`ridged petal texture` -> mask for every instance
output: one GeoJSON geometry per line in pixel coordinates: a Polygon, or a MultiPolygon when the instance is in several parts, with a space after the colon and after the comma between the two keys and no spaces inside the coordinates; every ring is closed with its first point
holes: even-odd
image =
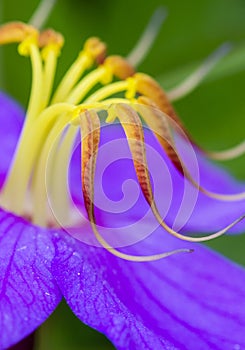
{"type": "MultiPolygon", "coordinates": [[[[83,322],[107,335],[117,349],[167,349],[205,350],[210,349],[218,350],[245,349],[244,329],[245,325],[245,271],[207,248],[196,244],[185,244],[185,246],[194,248],[195,252],[191,254],[181,254],[153,263],[132,263],[118,259],[107,252],[103,249],[91,247],[68,238],[63,239],[57,236],[55,245],[57,250],[53,271],[62,292],[72,310],[83,322]]],[[[151,254],[159,250],[159,242],[164,237],[164,247],[175,249],[182,247],[183,243],[167,235],[163,237],[161,228],[153,237],[127,250],[135,254],[151,254]]]]}
{"type": "Polygon", "coordinates": [[[0,165],[0,186],[3,183],[5,176],[13,155],[22,126],[24,118],[24,110],[12,99],[5,94],[0,91],[0,119],[1,123],[0,132],[0,154],[1,158],[0,165]]]}
{"type": "Polygon", "coordinates": [[[51,263],[54,259],[55,251],[49,232],[35,227],[28,224],[21,219],[0,209],[0,349],[4,349],[17,342],[33,331],[46,320],[56,307],[60,301],[62,296],[51,272],[51,263]]]}

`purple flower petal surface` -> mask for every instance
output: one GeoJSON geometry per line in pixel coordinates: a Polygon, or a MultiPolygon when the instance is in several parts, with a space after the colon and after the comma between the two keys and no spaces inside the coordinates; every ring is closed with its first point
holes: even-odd
{"type": "Polygon", "coordinates": [[[167,350],[171,349],[202,350],[210,349],[219,350],[241,349],[245,348],[244,328],[245,324],[245,271],[241,268],[201,245],[187,244],[165,234],[160,228],[146,241],[132,247],[126,251],[135,254],[150,254],[159,252],[160,242],[164,242],[160,251],[186,247],[194,248],[195,252],[191,254],[181,254],[153,263],[132,263],[117,258],[100,248],[90,247],[65,236],[55,237],[56,255],[53,271],[62,292],[72,310],[83,322],[105,334],[113,343],[117,349],[148,349],[167,350]]]}
{"type": "Polygon", "coordinates": [[[19,137],[23,122],[24,118],[24,112],[22,108],[12,99],[5,94],[0,91],[0,121],[1,125],[0,132],[0,148],[1,152],[0,173],[0,185],[2,185],[6,175],[7,170],[9,167],[19,137]]]}
{"type": "Polygon", "coordinates": [[[0,209],[0,349],[5,349],[24,338],[46,320],[56,307],[60,301],[62,296],[55,282],[50,270],[52,261],[55,253],[54,247],[50,237],[46,231],[27,224],[23,220],[5,212],[0,209]]]}

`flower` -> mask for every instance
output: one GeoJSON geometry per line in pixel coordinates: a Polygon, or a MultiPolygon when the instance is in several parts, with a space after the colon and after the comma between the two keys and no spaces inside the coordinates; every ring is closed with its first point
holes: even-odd
{"type": "MultiPolygon", "coordinates": [[[[174,197],[166,221],[162,222],[157,206],[164,204],[161,197],[154,205],[145,157],[145,144],[151,146],[170,167],[169,160],[186,175],[193,187],[205,193],[198,195],[187,221],[179,223],[187,230],[212,231],[237,222],[237,218],[244,214],[241,204],[243,193],[234,198],[206,190],[215,177],[220,192],[234,192],[243,188],[224,172],[209,164],[200,155],[200,172],[203,183],[199,186],[186,167],[181,165],[172,140],[168,149],[165,142],[159,129],[155,130],[149,117],[157,121],[161,101],[167,102],[168,114],[174,113],[162,90],[151,78],[139,73],[135,75],[131,66],[121,57],[104,58],[105,46],[100,40],[93,38],[86,42],[84,49],[67,74],[54,95],[50,107],[49,102],[57,58],[63,39],[59,34],[49,30],[40,34],[36,29],[22,23],[12,23],[1,28],[0,37],[1,42],[18,41],[20,53],[31,57],[33,70],[33,82],[30,101],[25,121],[18,105],[5,95],[1,94],[1,165],[0,258],[1,289],[0,318],[0,348],[6,348],[17,342],[34,330],[49,316],[64,296],[74,313],[85,323],[106,334],[118,349],[201,349],[208,348],[227,349],[245,346],[242,330],[245,322],[244,306],[244,270],[204,247],[191,243],[185,243],[184,251],[196,250],[194,254],[180,254],[158,261],[136,263],[130,260],[151,260],[162,258],[165,254],[154,255],[161,241],[170,253],[183,252],[182,241],[165,233],[178,234],[166,224],[176,212],[183,189],[183,177],[172,167],[174,197]],[[94,200],[93,187],[98,185],[94,171],[96,159],[98,169],[106,159],[97,154],[99,137],[101,132],[101,146],[105,145],[107,157],[114,154],[117,159],[126,142],[130,143],[123,156],[128,160],[132,152],[133,164],[126,162],[120,174],[122,164],[112,162],[108,168],[103,186],[104,190],[116,200],[120,199],[120,182],[129,176],[140,183],[143,193],[131,207],[120,208],[126,212],[119,217],[115,212],[104,212],[97,206],[94,214],[93,201],[98,205],[99,198],[94,200]],[[71,159],[70,189],[73,202],[88,212],[89,221],[79,222],[74,233],[74,218],[70,227],[61,225],[73,208],[69,202],[66,183],[66,171],[70,157],[71,146],[76,136],[72,128],[68,129],[67,138],[62,131],[69,123],[82,128],[82,160],[78,148],[71,159]],[[135,232],[135,222],[139,233],[143,233],[131,247],[120,249],[122,241],[107,243],[99,233],[97,226],[106,228],[111,225],[109,232],[127,232],[126,246],[135,232]],[[107,105],[107,121],[112,122],[116,112],[123,127],[116,125],[100,129],[98,114],[107,105]],[[168,158],[152,134],[146,131],[144,140],[136,111],[141,113],[167,152],[168,158]],[[82,105],[76,106],[98,82],[107,85],[89,96],[82,105]],[[78,83],[82,70],[91,68],[95,61],[101,65],[78,83]],[[90,242],[93,231],[104,248],[86,244],[86,239],[90,242]],[[126,90],[126,98],[115,98],[105,101],[109,95],[126,90]],[[81,196],[80,166],[82,161],[82,185],[84,200],[81,196]],[[211,198],[220,196],[230,202],[218,201],[211,198]],[[136,92],[141,95],[137,104],[130,101],[138,96],[136,92]],[[122,80],[111,84],[113,75],[122,80]],[[51,199],[46,196],[46,187],[51,190],[51,199]],[[212,203],[213,211],[207,210],[212,203]],[[48,199],[52,205],[49,212],[48,199]],[[118,145],[112,140],[121,140],[118,145]],[[166,229],[158,225],[157,219],[166,229]],[[147,211],[150,203],[152,211],[147,211]],[[127,138],[122,135],[123,129],[127,138]]],[[[163,179],[153,153],[148,168],[163,179]]],[[[181,234],[182,239],[189,240],[193,238],[181,234]]],[[[240,229],[244,228],[244,222],[240,222],[240,229]]]]}

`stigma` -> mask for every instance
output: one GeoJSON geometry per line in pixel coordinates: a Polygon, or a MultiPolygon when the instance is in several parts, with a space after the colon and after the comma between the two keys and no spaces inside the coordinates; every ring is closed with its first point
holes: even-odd
{"type": "Polygon", "coordinates": [[[191,143],[195,144],[177,115],[166,93],[154,79],[147,74],[136,72],[134,67],[125,59],[119,56],[107,56],[105,43],[95,37],[89,38],[76,58],[61,80],[57,88],[53,88],[58,58],[64,43],[63,35],[51,29],[40,31],[30,25],[19,22],[12,22],[0,27],[0,44],[17,43],[19,54],[30,58],[32,73],[32,85],[24,124],[13,159],[0,194],[0,205],[11,212],[26,218],[34,224],[45,227],[60,227],[56,217],[66,217],[67,226],[74,224],[73,212],[67,184],[67,171],[77,134],[81,133],[82,152],[81,157],[81,189],[87,214],[96,237],[103,247],[118,257],[133,261],[153,261],[180,252],[190,252],[189,248],[145,257],[137,257],[122,253],[108,244],[98,231],[94,211],[94,181],[97,155],[99,148],[101,123],[100,112],[106,111],[106,123],[113,123],[117,117],[124,131],[132,157],[135,171],[141,190],[157,221],[168,233],[182,240],[198,242],[214,238],[223,234],[243,218],[239,218],[228,226],[210,236],[200,237],[187,237],[173,230],[160,215],[153,195],[146,155],[143,125],[148,125],[168,157],[181,176],[186,178],[200,191],[209,196],[218,200],[239,200],[245,198],[245,193],[230,195],[216,193],[202,187],[194,179],[183,162],[176,147],[173,134],[178,129],[183,132],[191,143]],[[49,196],[52,196],[54,208],[50,208],[49,196]],[[47,170],[47,164],[51,164],[53,168],[47,170]],[[51,189],[51,194],[47,189],[51,189]]]}

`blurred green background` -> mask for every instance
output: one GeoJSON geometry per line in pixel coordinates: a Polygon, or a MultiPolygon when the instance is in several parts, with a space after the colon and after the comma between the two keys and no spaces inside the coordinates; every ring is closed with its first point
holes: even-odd
{"type": "MultiPolygon", "coordinates": [[[[163,1],[157,0],[146,1],[138,0],[125,1],[105,0],[59,0],[46,24],[63,33],[66,43],[59,61],[57,80],[66,70],[81,48],[84,40],[90,36],[99,36],[108,43],[109,53],[127,55],[136,42],[154,10],[160,5],[164,5],[168,11],[168,16],[149,55],[138,69],[146,72],[157,78],[165,88],[169,88],[186,76],[219,45],[227,41],[234,43],[234,52],[224,59],[221,63],[197,89],[187,97],[175,103],[177,111],[196,140],[207,149],[224,149],[237,143],[244,138],[245,122],[245,0],[209,0],[201,1],[191,0],[179,1],[167,0],[163,1]]],[[[114,349],[104,336],[81,324],[64,303],[63,303],[39,330],[36,350],[114,349]]],[[[30,84],[30,68],[28,60],[17,55],[15,45],[1,48],[1,72],[0,76],[1,88],[13,96],[26,106],[30,84]]],[[[28,21],[38,4],[38,0],[1,0],[1,22],[13,20],[28,21]]],[[[227,236],[211,242],[210,246],[239,263],[245,265],[245,235],[231,237],[227,236]]],[[[222,164],[238,179],[245,180],[244,156],[236,160],[222,164]]]]}

